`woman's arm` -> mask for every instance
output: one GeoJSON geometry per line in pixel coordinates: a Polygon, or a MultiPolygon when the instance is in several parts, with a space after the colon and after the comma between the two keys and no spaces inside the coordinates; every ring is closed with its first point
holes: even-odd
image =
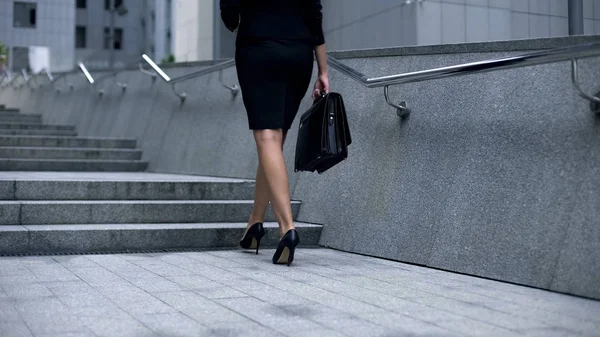
{"type": "Polygon", "coordinates": [[[314,87],[313,95],[312,95],[314,99],[318,98],[322,93],[329,93],[329,85],[327,68],[326,51],[325,43],[320,45],[315,47],[315,54],[318,67],[318,75],[317,80],[314,87]]]}
{"type": "Polygon", "coordinates": [[[328,94],[329,89],[326,54],[326,49],[324,35],[322,27],[322,9],[321,0],[313,0],[313,5],[310,23],[310,29],[313,36],[314,45],[315,45],[314,49],[318,67],[318,76],[313,93],[313,99],[319,97],[323,92],[328,94]]]}
{"type": "Polygon", "coordinates": [[[240,0],[220,0],[220,4],[221,16],[222,20],[225,25],[230,31],[234,31],[238,27],[239,23],[240,7],[240,0]]]}

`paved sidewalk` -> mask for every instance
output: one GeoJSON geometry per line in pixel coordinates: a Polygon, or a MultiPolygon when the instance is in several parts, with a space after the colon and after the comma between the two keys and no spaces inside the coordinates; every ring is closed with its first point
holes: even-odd
{"type": "Polygon", "coordinates": [[[245,251],[222,251],[179,253],[24,257],[0,257],[0,336],[54,336],[58,337],[117,336],[246,336],[253,337],[288,336],[293,337],[326,336],[394,337],[403,336],[600,336],[600,302],[372,258],[325,249],[300,249],[292,267],[271,265],[270,260],[273,250],[264,250],[257,256],[245,251]]]}

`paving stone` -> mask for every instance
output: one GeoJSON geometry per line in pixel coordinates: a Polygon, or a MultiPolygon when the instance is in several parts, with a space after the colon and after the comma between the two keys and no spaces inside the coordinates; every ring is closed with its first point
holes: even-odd
{"type": "Polygon", "coordinates": [[[39,334],[35,336],[37,337],[95,337],[95,336],[92,332],[88,330],[87,332],[62,332],[58,334],[39,334]]]}
{"type": "Polygon", "coordinates": [[[142,291],[137,292],[127,291],[129,292],[111,293],[104,293],[112,302],[123,310],[133,315],[140,314],[171,313],[176,311],[175,309],[152,295],[142,291]]]}
{"type": "Polygon", "coordinates": [[[279,313],[280,317],[274,317],[266,318],[262,317],[254,320],[260,323],[260,324],[280,333],[286,335],[291,334],[294,336],[301,331],[322,330],[326,330],[326,328],[319,324],[305,318],[286,315],[281,310],[279,313]],[[294,333],[289,333],[291,329],[294,333]]]}
{"type": "Polygon", "coordinates": [[[22,319],[17,311],[9,300],[5,298],[0,298],[0,323],[14,322],[18,322],[22,321],[22,319]]]}
{"type": "Polygon", "coordinates": [[[344,335],[335,331],[323,328],[318,328],[320,329],[308,330],[302,330],[294,333],[293,336],[296,337],[325,337],[323,336],[332,337],[347,337],[347,335],[344,335]]]}
{"type": "Polygon", "coordinates": [[[23,285],[33,283],[39,283],[39,279],[31,272],[28,273],[30,274],[15,276],[0,276],[0,286],[14,284],[19,284],[23,285]]]}
{"type": "Polygon", "coordinates": [[[218,322],[231,322],[243,320],[246,318],[238,313],[203,297],[191,291],[186,291],[184,292],[171,292],[155,293],[154,295],[162,301],[179,311],[194,319],[208,327],[212,324],[218,322]]]}
{"type": "Polygon", "coordinates": [[[427,334],[443,336],[450,336],[455,334],[446,329],[440,327],[433,323],[424,321],[404,315],[393,313],[389,313],[384,315],[368,313],[360,315],[361,318],[375,324],[392,329],[399,329],[411,334],[420,334],[427,335],[427,334]]]}
{"type": "Polygon", "coordinates": [[[323,249],[305,249],[303,260],[292,268],[271,265],[269,249],[257,256],[240,251],[99,255],[77,256],[72,259],[62,256],[22,257],[0,258],[0,323],[15,323],[11,333],[30,333],[19,330],[19,324],[28,323],[38,335],[58,336],[62,334],[108,336],[288,336],[359,336],[363,337],[434,336],[439,337],[468,336],[597,336],[600,329],[600,301],[594,301],[450,273],[323,249]],[[55,321],[64,325],[70,328],[56,327],[55,321]]]}
{"type": "Polygon", "coordinates": [[[68,281],[64,281],[44,282],[43,284],[54,294],[58,296],[65,295],[72,295],[82,293],[99,293],[96,289],[84,281],[79,279],[78,280],[68,281]]]}
{"type": "Polygon", "coordinates": [[[84,322],[89,329],[98,337],[126,337],[135,336],[154,337],[158,337],[159,335],[155,333],[150,329],[142,324],[138,321],[133,319],[117,319],[111,318],[89,317],[81,317],[80,320],[84,322]]]}
{"type": "Polygon", "coordinates": [[[60,315],[67,316],[69,315],[68,308],[56,297],[45,297],[41,298],[37,298],[17,301],[13,301],[13,304],[23,319],[30,317],[35,319],[38,318],[42,319],[54,315],[60,315]]]}
{"type": "Polygon", "coordinates": [[[193,274],[193,272],[158,260],[152,261],[133,261],[133,263],[140,267],[152,272],[158,275],[163,276],[176,276],[189,275],[193,274]]]}
{"type": "Polygon", "coordinates": [[[143,277],[134,276],[125,278],[134,285],[147,292],[157,292],[174,291],[178,291],[183,290],[181,286],[177,284],[162,277],[157,276],[149,277],[143,277]]]}
{"type": "Polygon", "coordinates": [[[171,313],[167,314],[141,315],[136,316],[136,319],[159,335],[164,336],[190,337],[205,336],[211,335],[210,329],[202,325],[196,321],[188,317],[181,313],[171,313]]]}
{"type": "Polygon", "coordinates": [[[548,327],[546,328],[528,329],[518,330],[518,332],[524,336],[531,337],[562,337],[583,336],[596,336],[600,335],[598,331],[588,334],[582,335],[575,331],[558,327],[548,327]]]}
{"type": "Polygon", "coordinates": [[[216,288],[211,288],[195,289],[194,292],[204,297],[211,299],[237,298],[242,297],[248,297],[249,295],[229,287],[214,287],[216,288]]]}
{"type": "Polygon", "coordinates": [[[508,329],[491,324],[475,320],[469,320],[461,319],[463,320],[444,321],[436,322],[437,325],[465,336],[507,336],[505,337],[519,335],[519,332],[512,329],[508,329]]]}
{"type": "Polygon", "coordinates": [[[121,294],[140,294],[145,293],[143,290],[137,287],[126,280],[119,280],[117,281],[94,284],[93,286],[96,290],[104,295],[113,297],[118,296],[121,294]]]}
{"type": "Polygon", "coordinates": [[[126,319],[132,316],[124,311],[116,305],[111,303],[107,304],[103,303],[102,305],[81,307],[77,307],[69,308],[69,312],[76,317],[87,317],[85,316],[94,317],[108,318],[121,319],[126,319]]]}
{"type": "Polygon", "coordinates": [[[230,323],[232,322],[224,323],[220,322],[212,325],[210,331],[217,336],[222,337],[241,337],[250,336],[273,337],[281,337],[281,333],[278,332],[263,326],[255,322],[251,321],[243,321],[245,322],[240,322],[230,323]]]}
{"type": "Polygon", "coordinates": [[[0,322],[0,336],[5,337],[33,337],[33,335],[28,328],[25,323],[21,322],[10,322],[8,323],[4,322],[0,322]]]}
{"type": "Polygon", "coordinates": [[[314,287],[306,286],[308,287],[299,287],[295,289],[289,289],[289,291],[297,295],[308,299],[345,312],[354,314],[370,312],[381,312],[385,310],[375,305],[358,301],[314,287]]]}
{"type": "Polygon", "coordinates": [[[87,328],[84,323],[80,321],[80,319],[71,315],[55,314],[41,315],[35,317],[27,316],[24,319],[31,332],[36,336],[46,334],[61,334],[71,332],[80,332],[88,329],[87,328]]]}
{"type": "Polygon", "coordinates": [[[58,296],[59,300],[63,303],[69,308],[86,307],[105,306],[111,304],[110,300],[99,293],[85,293],[81,292],[77,293],[68,295],[62,295],[58,296]]]}
{"type": "Polygon", "coordinates": [[[121,282],[125,281],[122,278],[106,269],[101,267],[93,267],[89,268],[71,268],[72,273],[89,284],[91,285],[98,284],[104,284],[110,282],[121,282]]]}
{"type": "Polygon", "coordinates": [[[394,330],[383,326],[374,324],[358,317],[353,317],[353,318],[329,320],[327,323],[323,322],[325,327],[349,336],[391,336],[394,330]]]}
{"type": "Polygon", "coordinates": [[[12,300],[40,299],[44,297],[49,297],[54,295],[47,287],[40,283],[30,283],[26,285],[21,284],[17,283],[3,284],[2,287],[8,297],[12,300]]]}
{"type": "Polygon", "coordinates": [[[69,270],[58,263],[55,265],[32,265],[28,267],[38,278],[41,282],[64,281],[72,281],[80,279],[69,270]]]}
{"type": "Polygon", "coordinates": [[[73,268],[98,267],[98,264],[89,259],[85,256],[54,256],[53,259],[62,265],[67,268],[73,268]]]}
{"type": "Polygon", "coordinates": [[[211,280],[203,276],[197,275],[186,275],[184,276],[171,276],[166,278],[183,287],[189,289],[197,289],[212,288],[221,286],[221,284],[217,282],[211,280]]]}
{"type": "Polygon", "coordinates": [[[0,277],[5,277],[14,276],[19,277],[23,276],[34,275],[30,269],[21,263],[20,265],[10,265],[2,267],[2,274],[0,274],[0,277]]]}
{"type": "Polygon", "coordinates": [[[52,266],[56,265],[57,262],[50,256],[24,256],[20,261],[23,265],[32,266],[32,265],[43,266],[52,266]]]}

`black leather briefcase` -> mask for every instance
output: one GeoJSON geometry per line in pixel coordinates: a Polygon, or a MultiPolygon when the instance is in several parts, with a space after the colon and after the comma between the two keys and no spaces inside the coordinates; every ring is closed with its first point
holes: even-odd
{"type": "Polygon", "coordinates": [[[342,96],[338,93],[331,92],[317,99],[309,109],[301,116],[295,155],[295,172],[302,171],[308,171],[312,172],[316,171],[320,174],[328,170],[340,162],[346,159],[348,155],[348,147],[351,143],[351,137],[346,112],[342,96]]]}

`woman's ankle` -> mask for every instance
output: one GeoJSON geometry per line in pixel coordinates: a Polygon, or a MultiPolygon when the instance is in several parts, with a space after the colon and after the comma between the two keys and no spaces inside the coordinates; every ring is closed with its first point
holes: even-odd
{"type": "Polygon", "coordinates": [[[281,235],[283,236],[284,235],[290,230],[295,229],[293,222],[292,223],[285,225],[280,226],[281,235]]]}
{"type": "Polygon", "coordinates": [[[256,217],[250,217],[250,219],[248,221],[247,227],[251,227],[253,225],[257,223],[264,223],[264,218],[256,217]]]}

